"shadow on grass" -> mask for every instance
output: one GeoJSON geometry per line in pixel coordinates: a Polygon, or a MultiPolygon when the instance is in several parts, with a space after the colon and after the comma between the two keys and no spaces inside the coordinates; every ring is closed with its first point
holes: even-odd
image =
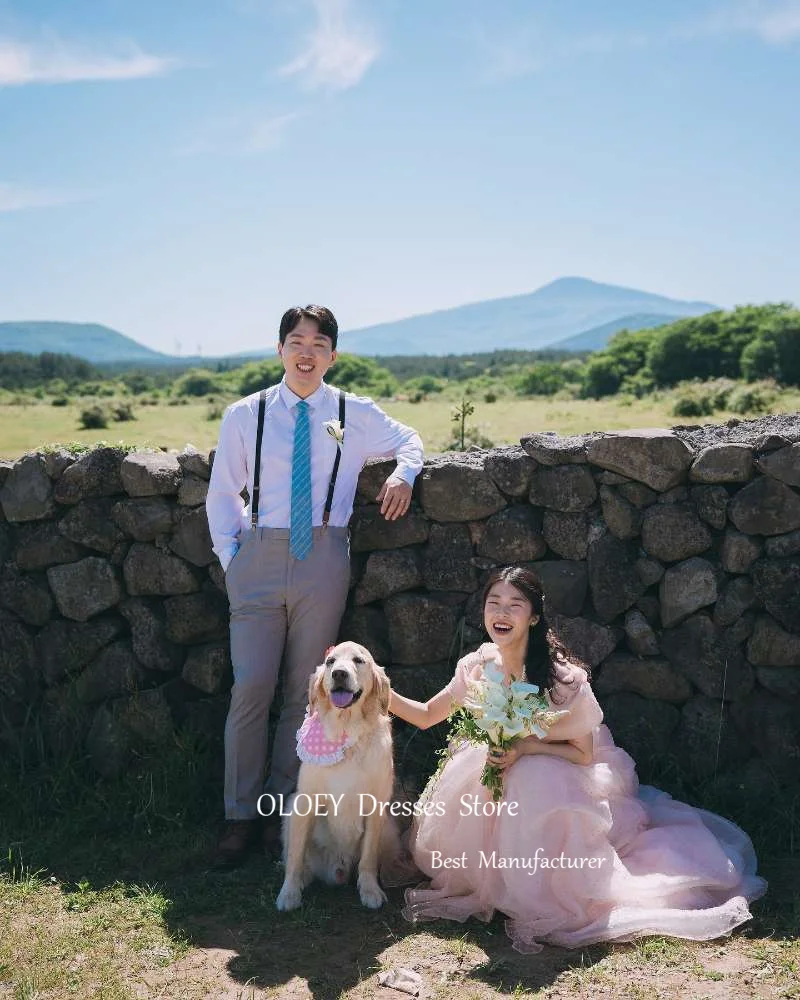
{"type": "MultiPolygon", "coordinates": [[[[181,736],[172,748],[155,759],[144,759],[117,781],[98,779],[81,757],[26,766],[10,761],[0,772],[0,875],[26,869],[53,878],[65,896],[86,883],[95,891],[115,886],[134,896],[141,885],[156,886],[167,901],[161,919],[171,938],[198,948],[230,950],[227,972],[242,988],[279,989],[299,977],[318,1000],[340,996],[382,967],[381,955],[394,944],[415,947],[414,936],[427,935],[417,951],[426,954],[431,975],[457,960],[460,943],[466,939],[486,952],[487,962],[469,969],[468,976],[498,990],[542,989],[568,969],[587,969],[608,955],[608,947],[598,946],[572,952],[548,947],[540,956],[520,956],[512,950],[499,917],[486,926],[471,920],[466,926],[443,921],[413,926],[400,916],[401,891],[391,891],[389,904],[377,912],[362,908],[354,886],[333,889],[316,884],[306,891],[302,908],[293,914],[278,914],[274,901],[283,879],[280,866],[259,855],[237,871],[222,873],[211,870],[208,861],[219,829],[222,747],[181,736]]],[[[688,800],[731,816],[752,834],[767,877],[776,880],[765,900],[754,905],[754,921],[740,932],[749,937],[796,938],[800,932],[800,865],[796,853],[800,820],[799,793],[778,789],[774,800],[759,802],[757,811],[737,811],[722,799],[694,798],[683,788],[688,800]]]]}

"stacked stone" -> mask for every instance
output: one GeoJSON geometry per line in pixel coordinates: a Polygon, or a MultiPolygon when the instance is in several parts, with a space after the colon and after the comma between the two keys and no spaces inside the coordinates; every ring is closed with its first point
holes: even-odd
{"type": "MultiPolygon", "coordinates": [[[[448,681],[457,655],[482,641],[479,589],[492,567],[517,562],[534,568],[545,588],[551,625],[589,666],[611,730],[643,768],[669,755],[692,778],[726,773],[750,791],[771,777],[794,779],[800,760],[800,416],[709,426],[579,436],[527,435],[520,446],[432,457],[419,476],[410,513],[399,521],[385,523],[374,500],[393,463],[373,462],[362,473],[353,521],[351,596],[340,636],[363,642],[390,671],[397,690],[422,699],[448,681]]],[[[101,449],[76,460],[68,454],[31,455],[0,468],[0,503],[7,523],[0,522],[0,711],[20,725],[32,704],[38,705],[45,733],[56,748],[84,739],[100,771],[119,771],[135,748],[160,746],[184,723],[219,727],[230,682],[224,580],[210,546],[204,506],[210,462],[190,447],[179,455],[101,449]]]]}

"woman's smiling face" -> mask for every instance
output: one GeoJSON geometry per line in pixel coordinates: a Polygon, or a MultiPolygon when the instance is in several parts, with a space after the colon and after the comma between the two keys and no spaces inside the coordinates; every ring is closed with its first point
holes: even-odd
{"type": "Polygon", "coordinates": [[[484,605],[484,625],[492,641],[501,647],[515,644],[527,637],[530,626],[538,620],[528,599],[512,584],[502,580],[495,583],[487,593],[484,605]]]}

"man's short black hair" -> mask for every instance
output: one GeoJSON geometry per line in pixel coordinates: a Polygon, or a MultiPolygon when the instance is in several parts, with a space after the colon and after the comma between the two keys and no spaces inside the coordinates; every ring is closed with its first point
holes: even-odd
{"type": "Polygon", "coordinates": [[[289,333],[295,329],[302,319],[309,319],[317,324],[319,332],[331,340],[333,350],[337,348],[338,332],[338,324],[331,310],[326,307],[312,304],[305,307],[292,307],[285,312],[281,320],[279,330],[279,343],[283,345],[289,333]]]}

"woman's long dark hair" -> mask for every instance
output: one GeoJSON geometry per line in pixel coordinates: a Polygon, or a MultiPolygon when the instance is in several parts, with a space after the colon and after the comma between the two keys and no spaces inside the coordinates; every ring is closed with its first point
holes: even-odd
{"type": "Polygon", "coordinates": [[[556,680],[564,682],[564,670],[557,667],[555,660],[557,654],[567,658],[567,652],[563,644],[548,624],[545,597],[540,582],[533,572],[521,566],[510,566],[492,571],[484,586],[481,603],[482,612],[485,612],[486,601],[491,588],[499,582],[505,582],[517,589],[531,605],[534,614],[539,620],[531,630],[524,662],[526,680],[544,690],[552,691],[556,680]]]}

